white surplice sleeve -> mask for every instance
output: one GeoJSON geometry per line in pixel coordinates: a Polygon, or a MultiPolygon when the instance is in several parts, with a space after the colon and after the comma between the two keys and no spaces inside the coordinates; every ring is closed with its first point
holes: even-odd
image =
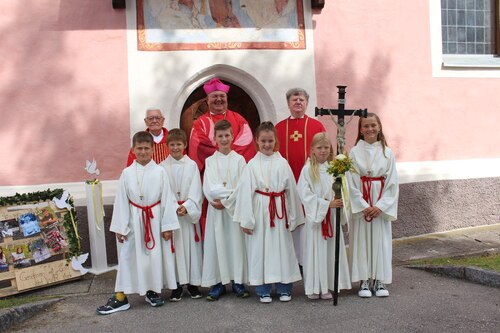
{"type": "Polygon", "coordinates": [[[119,185],[116,194],[113,208],[113,212],[112,219],[110,227],[110,231],[124,235],[127,235],[131,230],[129,225],[130,221],[130,208],[129,199],[127,194],[126,173],[125,169],[121,174],[119,181],[119,185]]]}
{"type": "Polygon", "coordinates": [[[290,227],[290,231],[293,231],[297,227],[305,223],[304,216],[301,202],[299,196],[297,192],[297,186],[294,175],[288,163],[280,155],[279,158],[285,161],[282,171],[286,173],[285,188],[285,192],[287,200],[287,204],[288,220],[290,227]]]}
{"type": "Polygon", "coordinates": [[[234,193],[236,200],[233,219],[236,222],[240,223],[240,226],[249,229],[253,230],[255,225],[255,216],[253,210],[253,203],[255,192],[257,188],[256,183],[255,176],[251,167],[247,166],[244,170],[241,177],[237,187],[234,193]]]}
{"type": "Polygon", "coordinates": [[[169,179],[165,169],[162,167],[162,187],[161,205],[163,210],[161,222],[161,232],[175,230],[179,229],[180,227],[176,212],[178,206],[176,198],[172,191],[169,183],[169,179]]]}
{"type": "Polygon", "coordinates": [[[187,197],[185,201],[182,205],[186,208],[188,215],[191,219],[191,222],[194,224],[198,223],[201,216],[203,197],[202,187],[200,174],[197,166],[193,160],[193,163],[189,163],[189,164],[185,166],[190,176],[192,174],[191,182],[189,186],[188,193],[187,197]]]}
{"type": "Polygon", "coordinates": [[[398,177],[394,155],[390,149],[386,147],[387,161],[384,157],[384,162],[388,164],[387,171],[384,175],[385,177],[385,181],[384,186],[380,200],[374,205],[379,208],[385,216],[384,216],[386,220],[393,221],[397,219],[398,198],[399,194],[399,186],[398,177]]]}
{"type": "MultiPolygon", "coordinates": [[[[325,199],[320,195],[317,194],[310,174],[310,165],[308,162],[303,168],[300,175],[297,185],[298,193],[303,205],[305,212],[305,217],[308,222],[315,223],[320,223],[324,220],[329,209],[330,201],[325,199]]],[[[322,179],[317,180],[322,182],[322,179]]]]}

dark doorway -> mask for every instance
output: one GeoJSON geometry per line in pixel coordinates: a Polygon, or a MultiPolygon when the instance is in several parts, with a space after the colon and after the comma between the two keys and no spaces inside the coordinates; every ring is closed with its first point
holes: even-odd
{"type": "MultiPolygon", "coordinates": [[[[260,123],[260,117],[254,102],[246,92],[238,86],[223,80],[221,81],[231,87],[228,94],[228,108],[233,111],[237,112],[247,120],[253,133],[260,123]]],[[[200,86],[190,95],[183,106],[180,121],[180,128],[184,130],[189,137],[191,132],[192,124],[198,117],[207,112],[208,108],[206,101],[206,95],[203,89],[203,86],[200,86]]]]}

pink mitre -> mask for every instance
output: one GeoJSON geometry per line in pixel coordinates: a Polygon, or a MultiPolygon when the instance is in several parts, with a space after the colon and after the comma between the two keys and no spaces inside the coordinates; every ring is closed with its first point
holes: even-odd
{"type": "Polygon", "coordinates": [[[225,84],[221,82],[219,78],[214,78],[204,84],[203,88],[205,92],[207,95],[215,91],[221,91],[226,93],[227,94],[230,88],[230,86],[226,85],[225,84]]]}

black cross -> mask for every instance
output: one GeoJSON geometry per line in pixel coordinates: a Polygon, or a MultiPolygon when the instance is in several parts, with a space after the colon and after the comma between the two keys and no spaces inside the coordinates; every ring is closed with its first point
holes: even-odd
{"type": "MultiPolygon", "coordinates": [[[[345,125],[344,117],[347,115],[351,115],[355,114],[357,116],[367,118],[367,109],[356,109],[358,110],[351,109],[345,110],[345,102],[346,86],[337,85],[338,91],[338,109],[327,109],[315,107],[315,116],[321,115],[322,116],[326,115],[337,116],[338,125],[343,126],[345,125]]],[[[337,154],[343,153],[343,147],[337,147],[337,154]]]]}
{"type": "MultiPolygon", "coordinates": [[[[345,110],[345,90],[346,86],[337,86],[339,98],[338,101],[338,109],[333,109],[315,108],[315,116],[322,115],[331,115],[333,120],[333,116],[337,116],[337,150],[338,154],[343,153],[345,140],[345,123],[344,119],[345,115],[354,115],[366,118],[367,116],[367,109],[349,110],[345,110]]],[[[338,302],[339,251],[340,245],[338,234],[339,236],[341,233],[340,224],[341,208],[336,208],[335,237],[335,262],[334,285],[333,305],[336,306],[338,302]]],[[[335,182],[333,185],[336,199],[342,198],[341,187],[342,189],[342,183],[340,178],[336,178],[335,182]]]]}

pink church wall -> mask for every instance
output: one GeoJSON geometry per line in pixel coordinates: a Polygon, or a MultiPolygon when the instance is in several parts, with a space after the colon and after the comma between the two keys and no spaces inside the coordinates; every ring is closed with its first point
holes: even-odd
{"type": "Polygon", "coordinates": [[[89,178],[84,170],[85,160],[95,157],[101,172],[101,179],[116,179],[124,165],[129,143],[129,115],[127,70],[126,25],[124,11],[113,11],[111,1],[93,0],[2,0],[0,7],[0,47],[1,51],[0,80],[0,139],[3,149],[2,166],[0,170],[0,186],[49,183],[74,182],[89,178]]]}
{"type": "MultiPolygon", "coordinates": [[[[429,1],[407,1],[393,0],[375,1],[329,0],[320,14],[313,15],[316,72],[318,105],[324,107],[337,107],[337,85],[347,85],[347,108],[365,108],[380,115],[389,144],[395,149],[399,162],[487,158],[500,157],[497,125],[500,121],[500,115],[494,107],[500,106],[499,79],[447,78],[432,77],[430,40],[429,1]]],[[[357,121],[353,121],[349,126],[350,137],[347,142],[352,146],[356,132],[357,121]]]]}

